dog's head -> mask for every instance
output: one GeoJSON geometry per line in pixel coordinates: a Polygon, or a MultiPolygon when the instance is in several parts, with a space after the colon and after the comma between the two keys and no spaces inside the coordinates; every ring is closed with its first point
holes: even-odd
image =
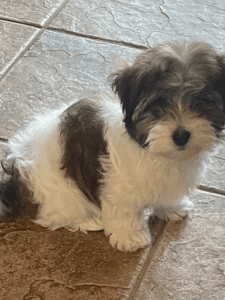
{"type": "Polygon", "coordinates": [[[152,48],[145,51],[139,55],[132,66],[127,65],[126,67],[110,76],[113,90],[117,93],[121,101],[124,114],[124,120],[126,128],[130,136],[142,147],[147,147],[156,153],[171,157],[189,157],[197,153],[206,151],[211,149],[218,140],[224,127],[225,121],[225,55],[217,53],[208,43],[196,42],[189,43],[173,41],[152,48]]]}

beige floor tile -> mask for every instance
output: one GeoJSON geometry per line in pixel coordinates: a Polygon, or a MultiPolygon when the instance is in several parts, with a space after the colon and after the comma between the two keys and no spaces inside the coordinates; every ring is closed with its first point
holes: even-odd
{"type": "Polygon", "coordinates": [[[1,121],[4,126],[0,126],[0,136],[11,136],[20,126],[24,125],[30,115],[50,109],[61,107],[62,103],[69,103],[91,94],[96,90],[111,91],[108,84],[107,77],[112,71],[116,69],[116,61],[118,57],[122,57],[132,61],[141,50],[131,49],[122,46],[95,41],[88,39],[76,37],[59,33],[46,31],[33,45],[31,45],[29,50],[16,66],[6,75],[0,83],[1,104],[0,111],[2,117],[1,121]]]}
{"type": "Polygon", "coordinates": [[[192,220],[188,220],[186,225],[183,223],[169,223],[159,244],[156,259],[152,260],[146,272],[135,298],[135,300],[166,300],[168,299],[179,300],[183,299],[188,300],[221,300],[225,299],[225,197],[210,194],[201,192],[196,192],[192,199],[194,203],[194,208],[192,220]]]}
{"type": "Polygon", "coordinates": [[[27,219],[21,219],[16,222],[12,222],[7,224],[1,224],[0,229],[0,299],[15,300],[42,299],[55,300],[67,299],[71,300],[76,299],[105,299],[109,300],[114,299],[125,299],[126,295],[130,294],[137,279],[146,261],[149,261],[154,255],[161,232],[165,226],[165,222],[150,223],[150,229],[154,237],[153,247],[140,250],[131,253],[127,252],[125,253],[112,248],[103,232],[90,232],[87,234],[79,232],[70,232],[65,229],[60,229],[53,232],[36,225],[27,219]]]}
{"type": "Polygon", "coordinates": [[[71,0],[59,14],[56,18],[49,26],[53,28],[59,28],[78,33],[118,41],[123,41],[129,43],[145,46],[148,45],[147,40],[150,34],[153,32],[163,31],[168,22],[168,18],[160,12],[160,4],[156,1],[150,0],[136,1],[122,0],[124,1],[104,0],[92,0],[87,2],[80,0],[71,0]]]}
{"type": "Polygon", "coordinates": [[[8,19],[26,23],[26,22],[41,25],[48,19],[63,2],[63,0],[35,0],[37,1],[29,0],[1,0],[0,5],[0,18],[8,19]]]}
{"type": "Polygon", "coordinates": [[[71,32],[113,40],[118,42],[121,41],[142,46],[147,46],[162,42],[169,39],[200,39],[211,43],[219,50],[223,49],[225,36],[224,27],[224,10],[225,6],[224,2],[218,1],[205,0],[191,1],[180,0],[176,2],[173,0],[161,1],[149,0],[135,1],[125,0],[119,1],[97,0],[92,0],[87,2],[80,0],[70,0],[69,2],[53,21],[50,25],[51,28],[63,29],[71,32]]]}
{"type": "Polygon", "coordinates": [[[38,33],[39,29],[38,29],[23,25],[0,20],[0,74],[0,78],[4,73],[10,66],[21,54],[24,49],[30,42],[34,36],[38,33]]]}

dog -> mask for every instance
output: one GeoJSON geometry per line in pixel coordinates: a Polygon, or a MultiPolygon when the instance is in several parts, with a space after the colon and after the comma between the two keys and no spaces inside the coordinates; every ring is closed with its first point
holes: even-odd
{"type": "Polygon", "coordinates": [[[216,52],[208,43],[198,42],[169,41],[155,46],[144,51],[137,57],[133,64],[124,63],[123,68],[109,76],[113,92],[103,92],[64,106],[57,110],[35,116],[30,124],[4,144],[6,158],[1,162],[6,177],[1,184],[1,192],[0,213],[2,221],[15,219],[21,216],[30,215],[36,223],[53,230],[62,227],[75,231],[104,230],[112,246],[122,251],[133,251],[148,246],[151,242],[151,236],[143,212],[146,208],[150,208],[153,216],[173,220],[182,220],[192,208],[192,203],[188,198],[200,182],[212,155],[223,140],[223,130],[225,122],[225,54],[216,52]]]}

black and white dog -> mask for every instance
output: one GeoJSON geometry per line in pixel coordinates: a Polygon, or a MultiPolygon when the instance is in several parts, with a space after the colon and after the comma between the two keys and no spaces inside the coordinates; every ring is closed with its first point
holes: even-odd
{"type": "Polygon", "coordinates": [[[2,165],[6,175],[10,176],[1,185],[1,193],[0,212],[2,220],[10,220],[26,213],[30,202],[36,209],[35,222],[51,229],[65,227],[74,231],[79,229],[84,231],[104,229],[106,235],[110,237],[111,245],[125,251],[132,251],[150,244],[151,237],[143,215],[144,208],[150,207],[156,216],[177,220],[185,216],[192,206],[187,197],[199,183],[211,154],[222,139],[222,132],[225,122],[225,55],[217,53],[210,45],[200,42],[189,43],[172,41],[147,50],[138,56],[133,65],[126,64],[123,69],[110,76],[112,87],[116,94],[104,93],[74,103],[43,115],[35,116],[34,121],[4,144],[7,156],[2,165]]]}

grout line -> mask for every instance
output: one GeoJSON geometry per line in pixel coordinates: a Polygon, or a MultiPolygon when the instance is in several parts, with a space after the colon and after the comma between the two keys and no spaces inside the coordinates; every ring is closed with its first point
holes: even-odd
{"type": "Polygon", "coordinates": [[[121,40],[121,41],[104,38],[97,36],[89,35],[81,33],[75,32],[68,30],[64,29],[56,28],[49,26],[50,27],[46,28],[47,30],[55,32],[64,33],[70,35],[81,37],[83,37],[89,39],[106,42],[114,44],[118,44],[124,46],[126,46],[132,48],[143,50],[147,49],[150,47],[135,44],[127,42],[121,40]]]}
{"type": "Polygon", "coordinates": [[[5,137],[0,136],[0,141],[7,143],[9,139],[5,137]]]}
{"type": "MultiPolygon", "coordinates": [[[[15,55],[14,59],[8,64],[7,64],[3,70],[0,75],[0,82],[5,76],[16,64],[20,59],[27,51],[33,43],[36,40],[41,36],[46,29],[46,28],[49,24],[58,14],[61,10],[69,1],[70,0],[65,0],[58,6],[48,19],[44,22],[42,26],[36,24],[34,27],[34,24],[32,25],[31,26],[36,28],[37,30],[31,37],[27,42],[28,43],[23,44],[24,48],[15,55]]],[[[27,25],[18,21],[14,21],[15,23],[19,23],[25,25],[27,25]]]]}
{"type": "Polygon", "coordinates": [[[14,23],[26,26],[29,26],[40,29],[42,28],[42,26],[36,23],[35,23],[28,21],[24,20],[22,21],[9,17],[5,18],[7,17],[4,17],[0,16],[0,21],[5,21],[10,23],[14,23]]]}
{"type": "Polygon", "coordinates": [[[149,250],[148,251],[147,256],[141,263],[141,269],[139,273],[137,274],[134,284],[132,281],[131,285],[133,286],[130,293],[128,294],[129,293],[126,294],[124,299],[129,300],[135,300],[138,290],[143,279],[150,264],[153,260],[154,258],[157,254],[159,250],[161,240],[162,240],[163,233],[165,232],[168,222],[164,221],[163,220],[162,226],[158,233],[149,250]]]}
{"type": "Polygon", "coordinates": [[[31,22],[23,21],[16,20],[8,18],[4,18],[0,17],[0,20],[3,20],[9,22],[32,27],[39,29],[45,29],[49,31],[67,34],[72,36],[83,37],[88,39],[100,41],[119,45],[141,50],[144,50],[150,48],[147,46],[139,45],[123,41],[114,40],[100,37],[101,36],[95,36],[72,31],[65,29],[57,28],[49,26],[48,25],[55,17],[58,14],[54,13],[43,25],[43,26],[31,22]]]}
{"type": "Polygon", "coordinates": [[[43,24],[42,26],[45,30],[46,28],[52,20],[56,18],[56,17],[60,12],[63,8],[63,7],[67,5],[67,3],[71,0],[64,0],[55,10],[50,16],[43,24]]]}
{"type": "Polygon", "coordinates": [[[212,194],[216,194],[220,195],[225,196],[225,191],[223,190],[208,186],[200,185],[197,187],[200,191],[201,190],[212,194]]]}
{"type": "Polygon", "coordinates": [[[12,61],[8,64],[7,64],[3,70],[0,75],[0,82],[5,76],[15,65],[19,60],[27,51],[33,42],[43,33],[44,29],[42,29],[37,31],[36,31],[27,42],[27,43],[24,44],[25,46],[21,51],[17,53],[12,61]]]}

